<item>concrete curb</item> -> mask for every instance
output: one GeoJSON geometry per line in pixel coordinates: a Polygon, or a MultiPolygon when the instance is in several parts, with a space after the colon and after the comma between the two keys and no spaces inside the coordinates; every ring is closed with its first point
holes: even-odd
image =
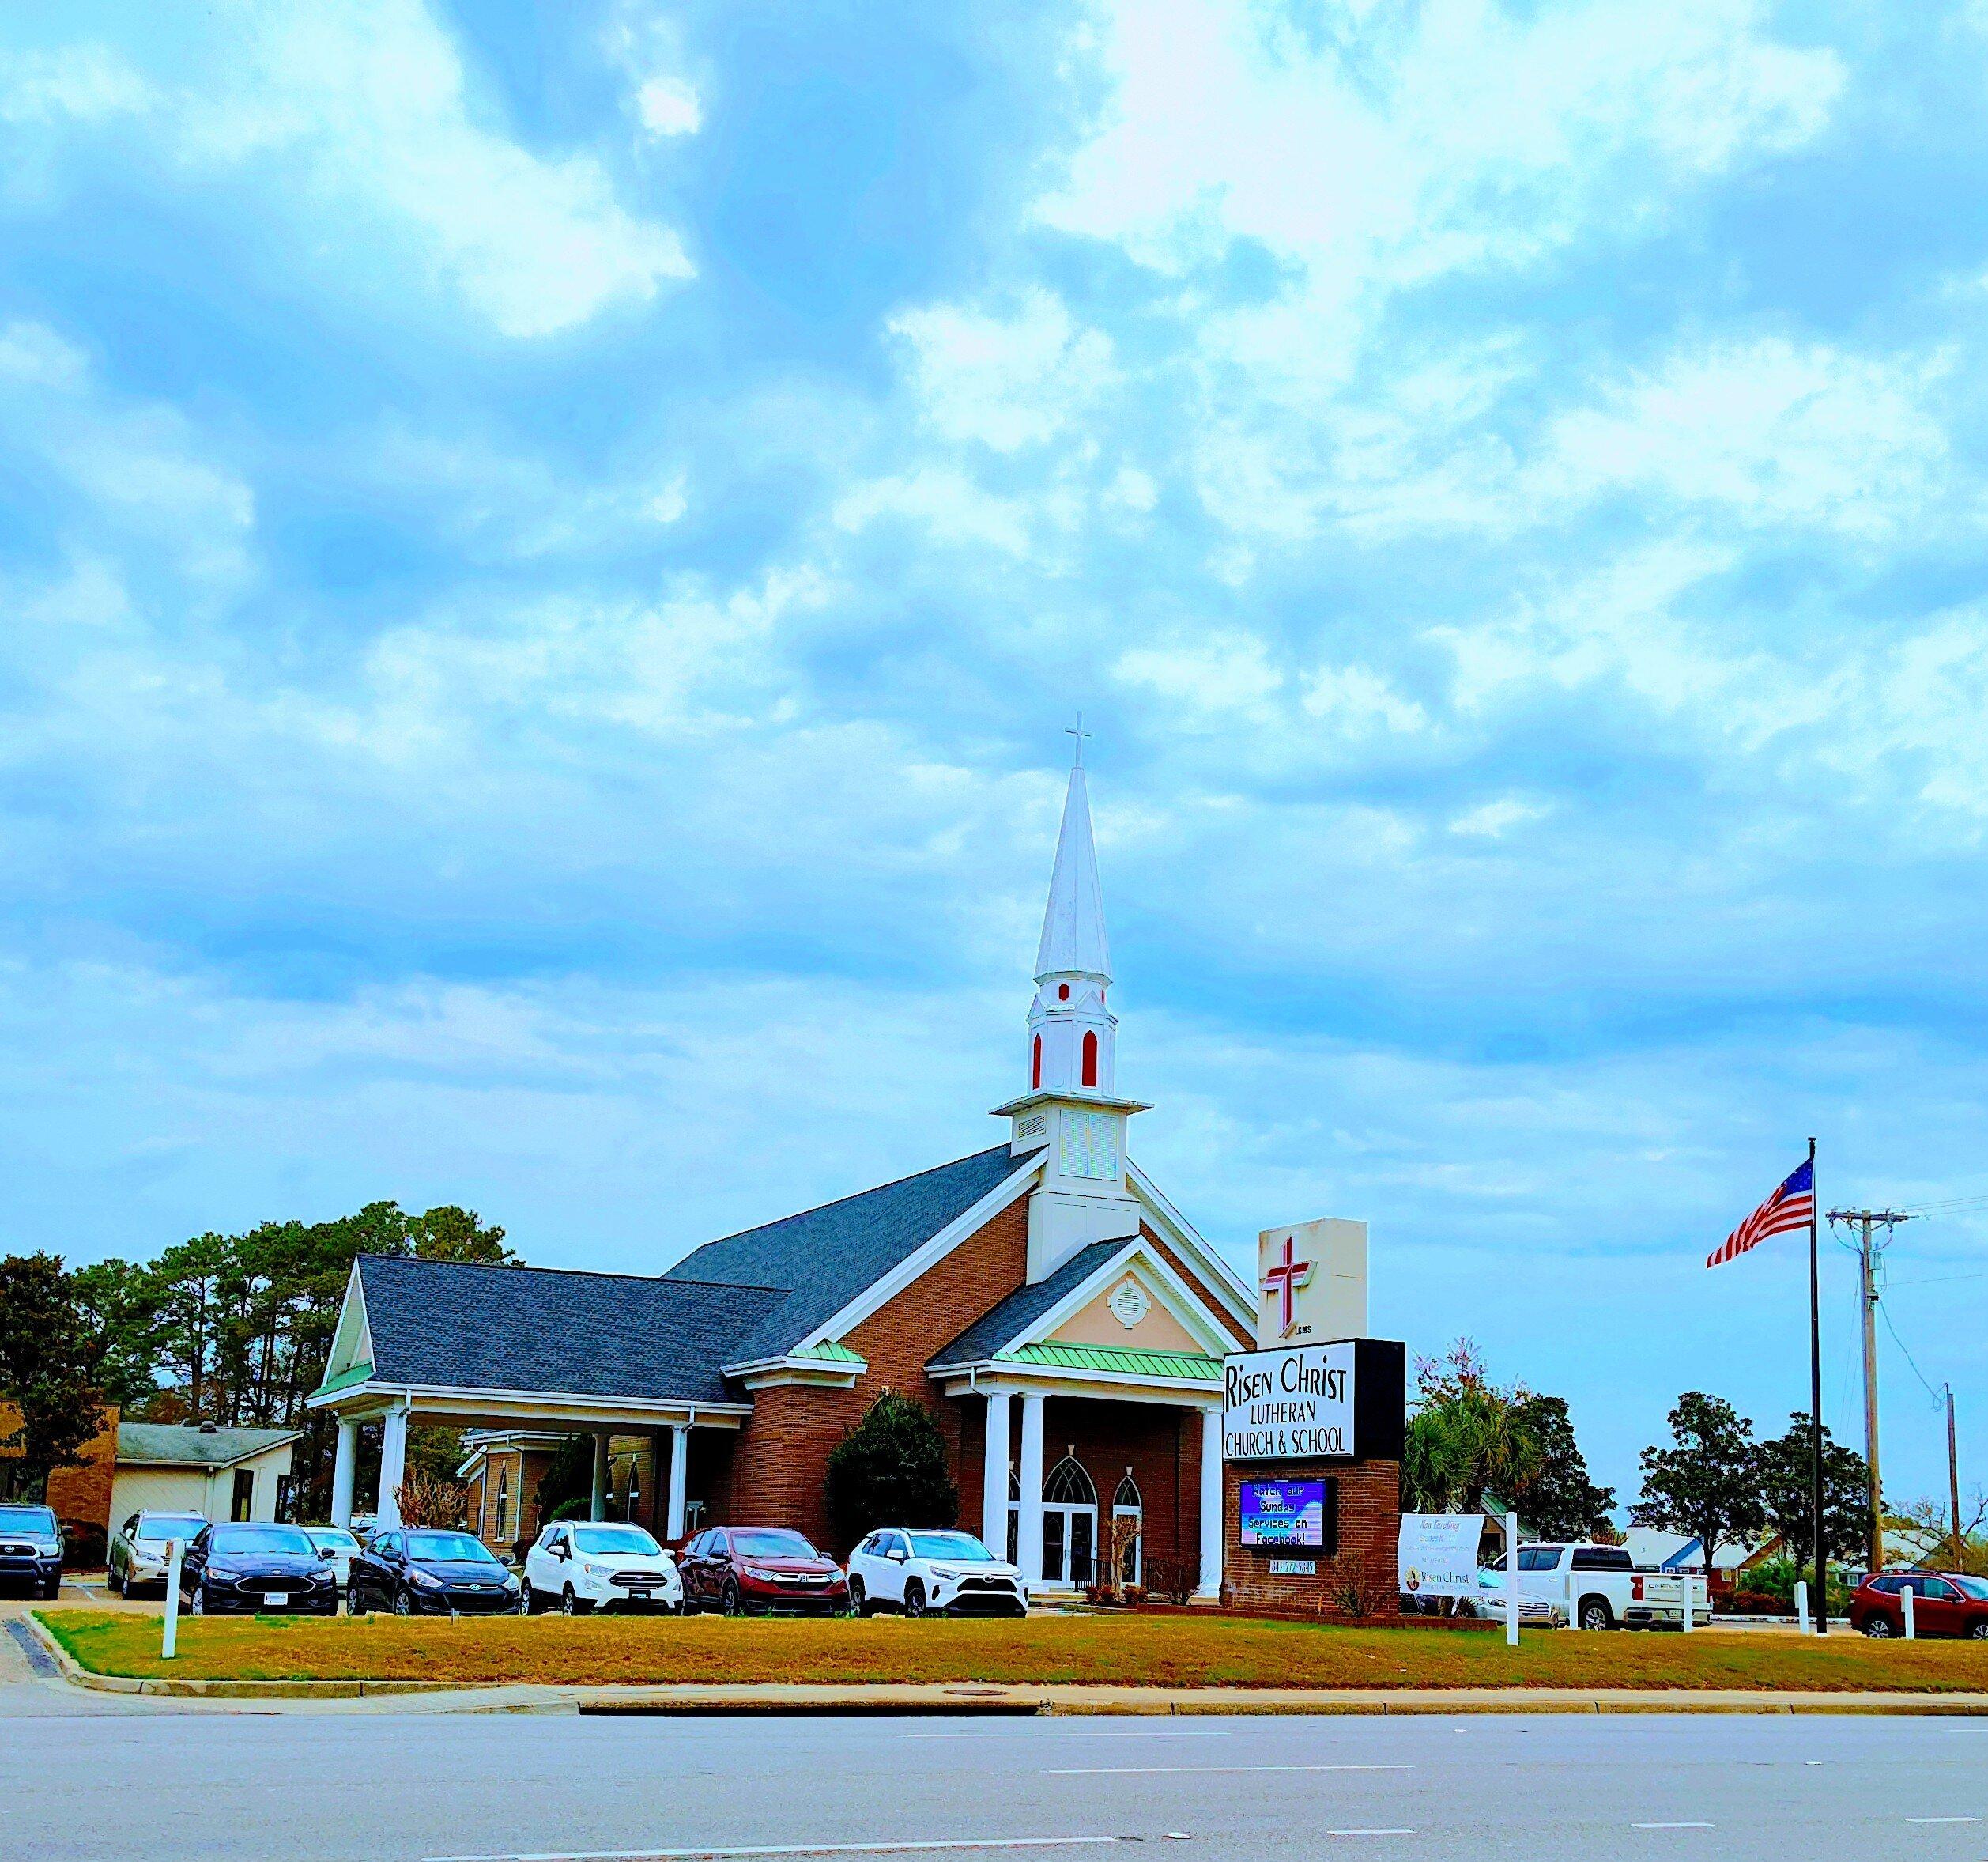
{"type": "Polygon", "coordinates": [[[34,1612],[24,1619],[70,1684],[95,1692],[180,1699],[316,1701],[423,1696],[458,1710],[568,1712],[599,1715],[983,1714],[1016,1717],[1067,1714],[1143,1716],[1266,1714],[1420,1716],[1470,1713],[1642,1714],[1662,1713],[1911,1715],[1988,1717],[1988,1693],[1783,1693],[1725,1690],[1413,1689],[1372,1690],[1122,1687],[1057,1685],[1010,1686],[968,1683],[864,1686],[642,1684],[566,1686],[512,1683],[475,1686],[406,1680],[273,1681],[152,1679],[96,1674],[80,1666],[34,1612]]]}

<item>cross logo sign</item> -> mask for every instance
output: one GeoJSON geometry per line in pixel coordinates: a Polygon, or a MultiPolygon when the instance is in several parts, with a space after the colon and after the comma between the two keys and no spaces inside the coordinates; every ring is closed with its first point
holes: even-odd
{"type": "Polygon", "coordinates": [[[1288,1237],[1283,1244],[1281,1257],[1266,1271],[1262,1285],[1264,1294],[1279,1297],[1281,1303],[1281,1336],[1289,1336],[1295,1325],[1295,1293],[1311,1282],[1314,1263],[1295,1260],[1295,1241],[1288,1237]]]}

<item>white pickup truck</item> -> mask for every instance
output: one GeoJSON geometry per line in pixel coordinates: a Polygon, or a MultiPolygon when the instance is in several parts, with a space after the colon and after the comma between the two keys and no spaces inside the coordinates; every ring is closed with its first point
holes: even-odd
{"type": "MultiPolygon", "coordinates": [[[[1518,1558],[1522,1619],[1534,1619],[1539,1607],[1556,1623],[1594,1631],[1617,1628],[1683,1627],[1688,1598],[1694,1627],[1710,1624],[1711,1612],[1703,1578],[1686,1573],[1638,1570],[1626,1549],[1598,1543],[1521,1543],[1518,1558]]],[[[1486,1596],[1490,1615],[1502,1607],[1502,1598],[1486,1596]]]]}

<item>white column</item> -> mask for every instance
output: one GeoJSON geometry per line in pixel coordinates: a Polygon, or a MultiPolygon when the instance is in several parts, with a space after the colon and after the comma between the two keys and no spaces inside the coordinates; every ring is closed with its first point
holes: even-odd
{"type": "Polygon", "coordinates": [[[398,1528],[401,1524],[397,1492],[405,1477],[408,1409],[404,1404],[387,1411],[383,1422],[376,1520],[382,1530],[398,1528]]]}
{"type": "Polygon", "coordinates": [[[354,1421],[341,1418],[338,1420],[330,1523],[337,1527],[349,1529],[353,1509],[356,1468],[357,1423],[354,1421]]]}
{"type": "Polygon", "coordinates": [[[1008,1392],[991,1390],[986,1393],[986,1415],[982,1509],[982,1539],[997,1559],[1005,1559],[1011,1418],[1011,1399],[1008,1392]]]}
{"type": "Polygon", "coordinates": [[[605,1520],[609,1467],[609,1435],[604,1431],[594,1434],[590,1517],[593,1521],[605,1520]]]}
{"type": "Polygon", "coordinates": [[[1031,1392],[1021,1396],[1021,1426],[1018,1473],[1019,1500],[1018,1562],[1024,1578],[1032,1585],[1042,1582],[1043,1540],[1043,1517],[1044,1396],[1031,1392]]]}
{"type": "Polygon", "coordinates": [[[673,1542],[681,1542],[687,1532],[687,1467],[690,1430],[687,1423],[672,1426],[668,1494],[666,1537],[673,1542]]]}
{"type": "Polygon", "coordinates": [[[1224,1487],[1222,1451],[1223,1411],[1213,1406],[1203,1409],[1200,1490],[1200,1577],[1197,1594],[1211,1599],[1219,1599],[1222,1580],[1224,1487]]]}

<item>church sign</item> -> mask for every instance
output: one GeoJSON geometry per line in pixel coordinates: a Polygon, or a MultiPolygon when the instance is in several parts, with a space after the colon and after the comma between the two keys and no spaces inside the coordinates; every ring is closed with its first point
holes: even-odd
{"type": "Polygon", "coordinates": [[[1399,1459],[1404,1430],[1404,1349],[1399,1343],[1363,1338],[1229,1354],[1224,1361],[1223,1449],[1224,1461],[1306,1461],[1345,1459],[1399,1459]]]}

